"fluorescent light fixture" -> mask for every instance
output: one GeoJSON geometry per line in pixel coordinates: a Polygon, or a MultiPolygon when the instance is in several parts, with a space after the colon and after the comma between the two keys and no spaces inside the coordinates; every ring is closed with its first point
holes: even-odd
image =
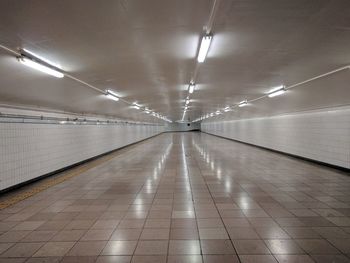
{"type": "Polygon", "coordinates": [[[284,88],[284,85],[280,85],[280,86],[275,87],[271,89],[270,89],[268,93],[272,93],[279,90],[284,88]]]}
{"type": "Polygon", "coordinates": [[[119,101],[119,97],[118,96],[114,91],[107,89],[106,92],[106,97],[115,101],[119,101]]]}
{"type": "Polygon", "coordinates": [[[247,103],[248,105],[247,100],[243,100],[245,101],[241,101],[238,105],[239,107],[243,107],[247,105],[247,103]]]}
{"type": "Polygon", "coordinates": [[[269,98],[281,95],[285,93],[285,91],[283,88],[282,90],[276,91],[268,95],[268,97],[271,97],[269,98]]]}
{"type": "Polygon", "coordinates": [[[45,73],[56,77],[59,78],[63,78],[64,76],[64,74],[54,69],[44,65],[24,56],[22,56],[18,58],[21,63],[27,66],[45,73]]]}
{"type": "Polygon", "coordinates": [[[106,94],[106,97],[110,99],[115,101],[119,101],[119,98],[116,97],[110,94],[106,94]]]}
{"type": "Polygon", "coordinates": [[[112,90],[108,89],[107,88],[106,93],[116,97],[118,97],[118,94],[112,90]]]}
{"type": "Polygon", "coordinates": [[[231,108],[228,106],[224,108],[225,113],[226,112],[231,111],[231,108]]]}
{"type": "Polygon", "coordinates": [[[141,108],[141,104],[140,106],[137,102],[134,102],[133,105],[135,109],[140,109],[141,108]]]}
{"type": "Polygon", "coordinates": [[[218,115],[222,113],[220,111],[216,111],[216,115],[218,115]]]}
{"type": "Polygon", "coordinates": [[[147,110],[145,110],[145,113],[147,114],[151,113],[147,110]]]}
{"type": "Polygon", "coordinates": [[[189,93],[192,94],[193,93],[195,88],[195,84],[194,83],[190,83],[189,89],[189,93]]]}
{"type": "Polygon", "coordinates": [[[284,86],[282,85],[277,87],[276,87],[270,90],[268,94],[268,97],[273,97],[281,95],[285,93],[286,91],[284,86]]]}
{"type": "Polygon", "coordinates": [[[53,66],[54,67],[61,69],[61,66],[60,65],[53,62],[36,54],[33,52],[23,48],[24,53],[28,54],[34,58],[36,58],[48,64],[53,66]]]}
{"type": "Polygon", "coordinates": [[[190,100],[188,98],[186,101],[186,105],[189,104],[190,100]]]}
{"type": "Polygon", "coordinates": [[[210,35],[204,35],[201,41],[200,48],[198,54],[197,61],[200,63],[204,62],[205,59],[207,55],[210,45],[212,38],[212,36],[210,35]]]}

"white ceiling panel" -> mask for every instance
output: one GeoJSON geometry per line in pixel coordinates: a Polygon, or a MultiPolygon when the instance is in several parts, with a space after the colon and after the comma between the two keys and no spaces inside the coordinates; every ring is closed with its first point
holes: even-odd
{"type": "MultiPolygon", "coordinates": [[[[0,4],[0,44],[12,49],[25,48],[61,65],[64,71],[102,90],[113,89],[125,100],[138,103],[164,115],[173,120],[181,119],[189,81],[194,77],[199,41],[209,17],[214,0],[131,0],[77,1],[2,0],[0,4]]],[[[346,0],[289,1],[285,0],[262,1],[258,0],[220,0],[214,19],[212,31],[213,39],[206,61],[197,67],[196,90],[192,96],[190,106],[186,118],[194,119],[202,115],[236,103],[244,99],[253,99],[261,96],[273,86],[283,84],[288,86],[329,71],[350,64],[350,2],[346,0]]],[[[107,100],[103,95],[69,78],[57,79],[25,67],[17,62],[14,55],[0,49],[0,103],[43,107],[80,113],[111,115],[115,117],[149,121],[156,120],[124,103],[107,100]]],[[[240,113],[229,113],[236,118],[248,118],[349,104],[349,69],[345,71],[293,89],[282,97],[276,97],[273,101],[264,99],[242,109],[240,113]]]]}

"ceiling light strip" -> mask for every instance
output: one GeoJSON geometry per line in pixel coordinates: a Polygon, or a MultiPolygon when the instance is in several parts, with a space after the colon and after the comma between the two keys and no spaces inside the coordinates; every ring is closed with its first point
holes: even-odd
{"type": "Polygon", "coordinates": [[[119,97],[114,91],[107,89],[106,92],[105,96],[115,101],[119,101],[119,97]]]}
{"type": "MultiPolygon", "coordinates": [[[[322,78],[327,77],[334,74],[345,70],[349,70],[350,69],[350,65],[346,65],[348,66],[341,67],[333,70],[326,73],[321,74],[303,81],[287,86],[283,86],[275,87],[277,88],[271,90],[266,94],[262,96],[258,97],[254,99],[248,100],[243,101],[231,107],[232,108],[233,107],[242,105],[241,107],[246,105],[249,103],[251,103],[267,97],[273,97],[275,96],[270,96],[274,93],[281,91],[278,95],[282,94],[288,90],[292,89],[299,86],[303,85],[322,78]],[[243,104],[243,102],[247,102],[243,104]]],[[[204,118],[200,117],[204,119],[208,118],[208,115],[204,118]]],[[[200,120],[200,118],[198,118],[195,120],[200,120]]],[[[213,115],[210,114],[211,118],[213,115]]]]}
{"type": "Polygon", "coordinates": [[[195,88],[195,83],[191,82],[193,83],[190,83],[189,88],[189,93],[192,94],[194,92],[195,88]]]}
{"type": "Polygon", "coordinates": [[[207,34],[203,36],[201,41],[199,50],[197,58],[197,60],[199,63],[203,63],[205,61],[207,54],[209,50],[212,39],[212,35],[207,34]]]}
{"type": "Polygon", "coordinates": [[[26,66],[39,71],[58,78],[62,78],[64,77],[64,73],[60,67],[56,64],[36,54],[25,49],[20,49],[20,55],[16,56],[16,57],[20,63],[26,66]]]}
{"type": "MultiPolygon", "coordinates": [[[[204,62],[205,59],[210,46],[210,44],[212,37],[211,33],[212,29],[215,19],[219,5],[221,1],[222,0],[214,0],[213,5],[211,9],[208,21],[204,29],[205,29],[204,37],[202,38],[197,56],[197,63],[195,64],[195,68],[193,74],[193,76],[191,80],[190,85],[196,81],[199,69],[199,64],[203,62],[204,62]],[[206,50],[202,49],[205,47],[201,44],[204,44],[204,38],[209,36],[210,37],[209,41],[210,42],[205,44],[207,44],[206,50]],[[200,55],[204,57],[200,57],[200,56],[200,55]]],[[[190,94],[188,95],[193,94],[195,88],[194,86],[192,90],[190,86],[188,91],[189,93],[190,94]]]]}
{"type": "Polygon", "coordinates": [[[282,87],[282,88],[271,92],[268,94],[268,98],[269,96],[270,98],[278,96],[284,94],[286,91],[284,87],[282,87]]]}
{"type": "Polygon", "coordinates": [[[58,71],[55,69],[40,63],[32,59],[25,56],[20,56],[22,57],[18,57],[18,61],[22,64],[26,66],[39,71],[58,78],[63,78],[64,76],[64,74],[62,72],[58,71]]]}
{"type": "MultiPolygon", "coordinates": [[[[106,91],[98,88],[86,82],[71,75],[66,72],[64,72],[64,76],[81,84],[91,89],[92,89],[101,94],[106,95],[106,91]]],[[[0,44],[0,48],[16,56],[17,57],[21,57],[23,54],[20,52],[12,49],[0,44]]],[[[124,103],[129,105],[133,105],[134,104],[122,98],[118,97],[120,101],[124,102],[124,103]]],[[[173,122],[165,117],[161,116],[160,116],[160,119],[162,119],[169,122],[173,122]]],[[[42,60],[48,64],[50,64],[45,60],[41,59],[41,57],[38,57],[39,60],[42,60]]],[[[24,51],[29,54],[33,52],[31,52],[27,50],[24,51]]],[[[143,111],[144,111],[144,109],[140,109],[143,111]]]]}

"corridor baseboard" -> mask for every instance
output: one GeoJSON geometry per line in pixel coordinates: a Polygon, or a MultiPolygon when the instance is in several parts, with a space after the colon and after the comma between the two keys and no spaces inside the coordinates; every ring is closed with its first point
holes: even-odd
{"type": "Polygon", "coordinates": [[[214,136],[224,139],[233,141],[251,146],[259,148],[265,150],[285,155],[290,157],[295,158],[315,164],[324,166],[341,171],[346,173],[346,175],[350,175],[350,169],[343,167],[331,164],[313,159],[312,159],[298,155],[293,154],[273,149],[265,147],[250,143],[222,136],[202,131],[201,132],[203,133],[214,136]]]}

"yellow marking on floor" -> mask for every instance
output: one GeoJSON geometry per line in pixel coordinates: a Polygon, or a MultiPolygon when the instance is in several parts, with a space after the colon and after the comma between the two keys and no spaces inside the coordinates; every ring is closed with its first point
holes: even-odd
{"type": "Polygon", "coordinates": [[[87,171],[92,168],[93,168],[114,158],[123,152],[117,151],[119,152],[112,153],[105,156],[81,165],[75,168],[73,168],[61,176],[54,178],[46,180],[31,189],[20,192],[14,196],[6,200],[0,202],[0,210],[6,208],[15,204],[47,189],[63,182],[81,174],[87,171]]]}

